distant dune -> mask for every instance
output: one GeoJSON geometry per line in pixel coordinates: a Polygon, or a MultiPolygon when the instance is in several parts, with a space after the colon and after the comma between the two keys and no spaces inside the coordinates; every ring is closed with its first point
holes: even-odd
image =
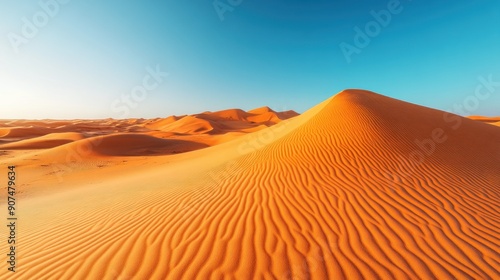
{"type": "Polygon", "coordinates": [[[468,118],[482,122],[487,123],[498,126],[500,126],[500,117],[489,117],[475,116],[471,116],[468,118]]]}
{"type": "MultiPolygon", "coordinates": [[[[0,270],[0,279],[445,279],[500,279],[500,128],[491,124],[408,103],[363,90],[345,90],[299,116],[293,112],[277,113],[266,107],[246,112],[238,109],[153,120],[138,120],[126,124],[121,121],[101,121],[98,132],[82,132],[85,139],[57,133],[47,138],[68,139],[72,142],[42,150],[9,150],[14,145],[33,149],[33,142],[19,141],[0,145],[5,155],[0,160],[1,169],[13,164],[19,165],[22,207],[18,210],[24,226],[20,230],[19,271],[15,274],[0,270]],[[143,133],[126,132],[132,126],[147,128],[143,133]]],[[[45,138],[33,138],[34,143],[40,143],[45,138]]]]}
{"type": "MultiPolygon", "coordinates": [[[[207,147],[207,145],[197,143],[183,140],[171,139],[162,139],[151,136],[140,134],[129,133],[127,134],[116,134],[96,137],[75,142],[61,148],[78,151],[88,149],[89,151],[85,156],[136,156],[159,155],[182,153],[207,147]]],[[[49,158],[55,158],[49,154],[44,155],[49,158]]],[[[59,154],[59,149],[55,149],[54,152],[59,154]]]]}
{"type": "Polygon", "coordinates": [[[74,132],[68,132],[64,133],[53,133],[42,136],[10,143],[0,146],[0,149],[11,150],[19,149],[19,150],[42,149],[52,148],[75,141],[80,140],[84,138],[83,134],[74,132]]]}
{"type": "Polygon", "coordinates": [[[476,116],[469,116],[470,119],[476,120],[484,122],[498,122],[500,121],[500,117],[492,117],[476,116]]]}
{"type": "MultiPolygon", "coordinates": [[[[120,139],[115,144],[122,147],[120,149],[133,149],[132,146],[143,147],[146,151],[148,146],[165,146],[167,142],[172,143],[187,143],[192,142],[194,143],[179,150],[182,152],[191,151],[234,139],[234,136],[257,131],[298,115],[295,111],[276,112],[267,107],[264,107],[247,112],[239,109],[235,109],[184,116],[172,116],[165,118],[148,120],[142,119],[108,120],[82,120],[64,121],[42,120],[38,121],[8,120],[0,121],[0,149],[7,150],[26,150],[52,148],[85,138],[101,136],[109,136],[126,133],[139,134],[151,136],[140,138],[144,141],[137,145],[137,136],[126,138],[122,136],[104,139],[120,139]],[[174,138],[182,141],[160,141],[165,138],[174,138]],[[147,143],[146,139],[152,142],[147,143]],[[130,141],[134,143],[126,143],[130,141]]],[[[174,147],[159,150],[168,151],[175,151],[174,147]]],[[[131,154],[125,151],[120,155],[131,154]]]]}
{"type": "Polygon", "coordinates": [[[33,137],[42,136],[51,133],[53,130],[49,128],[45,128],[29,126],[27,127],[4,127],[0,128],[0,137],[5,138],[9,138],[22,139],[28,137],[33,137]]]}

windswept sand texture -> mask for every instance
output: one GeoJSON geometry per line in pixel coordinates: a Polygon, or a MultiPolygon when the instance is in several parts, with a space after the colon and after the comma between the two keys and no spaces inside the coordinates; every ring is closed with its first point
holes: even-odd
{"type": "MultiPolygon", "coordinates": [[[[10,142],[1,146],[0,168],[17,163],[19,180],[19,268],[15,275],[0,269],[1,279],[500,279],[500,127],[396,100],[366,91],[351,90],[340,93],[299,116],[286,120],[267,108],[246,112],[235,110],[158,120],[136,120],[121,126],[112,120],[102,121],[103,133],[81,139],[65,134],[53,134],[46,137],[73,140],[63,145],[41,150],[18,150],[1,148],[15,145],[27,147],[48,140],[30,130],[31,142],[10,142]],[[174,154],[162,150],[170,141],[190,141],[179,145],[185,147],[197,143],[212,147],[174,154]],[[126,132],[131,125],[147,129],[144,133],[126,132]],[[212,137],[230,137],[217,142],[212,137]],[[254,133],[241,132],[258,128],[254,133]]],[[[19,124],[5,123],[0,134],[19,124]]],[[[5,190],[0,194],[4,202],[5,190]]]]}

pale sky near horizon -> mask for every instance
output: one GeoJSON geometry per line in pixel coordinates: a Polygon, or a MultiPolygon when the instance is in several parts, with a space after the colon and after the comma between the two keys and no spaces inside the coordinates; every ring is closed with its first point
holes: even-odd
{"type": "Polygon", "coordinates": [[[421,105],[466,115],[500,115],[500,0],[470,1],[392,0],[384,1],[352,0],[330,1],[302,1],[222,0],[187,3],[183,1],[153,1],[41,0],[17,1],[9,0],[0,2],[0,119],[50,119],[153,117],[188,114],[232,108],[250,109],[267,105],[278,111],[292,109],[301,113],[345,88],[362,88],[421,105]]]}

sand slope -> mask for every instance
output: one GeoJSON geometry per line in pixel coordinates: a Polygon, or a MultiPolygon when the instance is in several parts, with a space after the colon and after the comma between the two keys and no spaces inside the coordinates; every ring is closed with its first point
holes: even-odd
{"type": "Polygon", "coordinates": [[[500,126],[500,117],[493,117],[475,116],[470,116],[467,118],[474,120],[486,123],[497,126],[500,126]]]}
{"type": "Polygon", "coordinates": [[[42,136],[7,144],[0,146],[0,149],[5,150],[13,150],[18,149],[22,150],[39,149],[44,149],[56,147],[65,144],[75,141],[80,140],[84,138],[83,134],[75,132],[69,132],[65,133],[55,133],[49,134],[42,136]]]}
{"type": "MultiPolygon", "coordinates": [[[[22,199],[23,237],[19,257],[23,262],[16,277],[0,270],[1,279],[500,279],[500,128],[458,116],[392,99],[366,91],[350,90],[340,93],[300,116],[271,127],[210,148],[183,154],[151,158],[119,158],[131,161],[123,166],[114,165],[96,170],[75,168],[60,183],[68,191],[52,191],[22,199]]],[[[93,160],[96,155],[89,154],[87,160],[93,160]]],[[[97,149],[113,149],[113,145],[97,149]]],[[[25,188],[31,187],[27,179],[25,188]]]]}
{"type": "Polygon", "coordinates": [[[21,138],[25,138],[42,136],[48,134],[52,132],[54,132],[54,130],[49,128],[39,127],[30,126],[28,127],[0,127],[0,138],[15,138],[13,139],[21,138]]]}
{"type": "Polygon", "coordinates": [[[63,146],[58,149],[48,150],[41,156],[54,159],[61,150],[70,150],[81,151],[88,150],[87,156],[137,156],[160,155],[181,153],[207,147],[207,145],[197,143],[183,140],[167,139],[162,139],[146,135],[130,133],[128,134],[116,134],[96,137],[79,141],[63,146]]]}
{"type": "Polygon", "coordinates": [[[468,118],[479,121],[490,123],[498,122],[500,121],[500,117],[493,117],[475,116],[469,116],[468,118]]]}

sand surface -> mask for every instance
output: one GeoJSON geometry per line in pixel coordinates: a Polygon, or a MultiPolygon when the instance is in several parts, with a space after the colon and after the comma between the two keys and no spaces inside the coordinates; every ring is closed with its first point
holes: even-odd
{"type": "MultiPolygon", "coordinates": [[[[19,266],[16,274],[0,269],[0,279],[455,279],[500,279],[500,127],[481,120],[460,117],[360,90],[341,92],[299,116],[293,112],[275,112],[265,107],[246,112],[238,109],[150,120],[0,121],[0,171],[10,165],[18,165],[19,266]]],[[[1,210],[5,205],[5,180],[2,175],[1,210]]]]}

